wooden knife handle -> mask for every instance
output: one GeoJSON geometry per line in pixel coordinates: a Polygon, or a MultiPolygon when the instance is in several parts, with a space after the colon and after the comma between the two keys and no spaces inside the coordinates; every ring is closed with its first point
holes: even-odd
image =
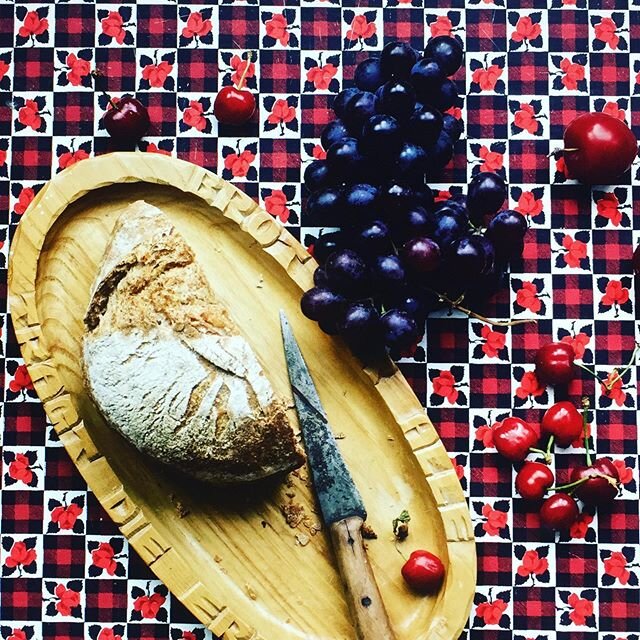
{"type": "Polygon", "coordinates": [[[359,640],[396,640],[369,562],[365,550],[361,530],[364,520],[358,516],[353,516],[329,525],[331,536],[340,574],[345,587],[345,591],[352,617],[355,623],[359,640]]]}

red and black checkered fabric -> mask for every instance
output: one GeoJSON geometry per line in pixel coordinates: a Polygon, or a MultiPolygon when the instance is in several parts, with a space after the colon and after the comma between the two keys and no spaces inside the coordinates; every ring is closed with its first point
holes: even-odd
{"type": "MultiPolygon", "coordinates": [[[[465,133],[435,188],[441,191],[460,189],[490,160],[509,182],[509,205],[526,215],[529,225],[524,252],[485,311],[488,318],[537,320],[503,329],[457,313],[429,317],[423,342],[398,364],[432,419],[456,469],[469,504],[478,552],[478,584],[464,639],[481,640],[637,640],[640,611],[640,544],[637,364],[625,372],[621,387],[609,395],[586,373],[564,389],[543,389],[531,384],[533,352],[549,340],[568,340],[584,346],[580,361],[603,378],[627,363],[640,336],[630,257],[640,238],[640,162],[615,185],[584,187],[568,179],[554,151],[562,147],[563,130],[579,113],[601,110],[626,120],[640,135],[640,0],[333,0],[127,0],[0,2],[0,341],[2,479],[0,487],[0,635],[3,639],[212,639],[212,635],[172,596],[130,547],[81,478],[46,420],[42,407],[18,370],[23,365],[7,307],[7,256],[23,213],[47,180],[70,163],[115,149],[100,121],[107,103],[98,89],[106,87],[113,96],[134,95],[149,108],[153,130],[140,144],[140,151],[167,153],[215,171],[264,204],[275,190],[286,195],[286,208],[273,213],[299,239],[315,238],[325,221],[306,215],[302,171],[320,154],[319,133],[330,119],[333,96],[351,83],[355,65],[393,39],[404,39],[421,51],[430,36],[449,32],[465,42],[465,66],[454,76],[464,100],[465,133]],[[593,452],[613,458],[624,485],[611,510],[585,510],[569,532],[558,534],[542,529],[535,507],[518,497],[513,488],[515,470],[497,455],[488,434],[492,425],[511,413],[536,423],[556,399],[578,400],[590,397],[593,452]],[[258,95],[258,117],[240,129],[216,124],[211,111],[218,88],[232,84],[240,62],[251,50],[254,67],[246,82],[258,95]],[[143,617],[133,604],[141,594],[156,594],[158,606],[143,617]],[[208,127],[192,127],[184,111],[199,101],[208,127]],[[268,119],[276,104],[292,108],[292,117],[274,128],[268,119]],[[533,115],[536,126],[521,127],[523,110],[533,115]],[[96,84],[88,72],[97,66],[106,76],[96,84]],[[248,159],[245,164],[230,162],[232,154],[248,159]],[[322,66],[324,80],[311,72],[322,66]],[[364,37],[353,36],[356,23],[364,37]]],[[[572,467],[585,461],[583,445],[555,451],[553,466],[559,482],[567,481],[572,467]]]]}

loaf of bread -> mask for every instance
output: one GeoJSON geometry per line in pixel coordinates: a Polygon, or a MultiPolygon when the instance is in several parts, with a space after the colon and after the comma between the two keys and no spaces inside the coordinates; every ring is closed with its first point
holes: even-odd
{"type": "Polygon", "coordinates": [[[160,209],[138,200],[121,213],[93,288],[85,319],[86,331],[83,342],[83,360],[86,389],[105,420],[142,452],[197,479],[217,484],[252,481],[301,466],[303,458],[282,403],[277,399],[252,349],[215,295],[189,246],[160,209]]]}

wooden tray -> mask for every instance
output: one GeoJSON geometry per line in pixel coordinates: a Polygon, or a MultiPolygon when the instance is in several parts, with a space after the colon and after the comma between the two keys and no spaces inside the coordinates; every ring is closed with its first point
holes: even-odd
{"type": "Polygon", "coordinates": [[[127,203],[142,198],[164,210],[194,249],[201,264],[220,286],[216,289],[255,350],[278,393],[291,399],[278,324],[278,309],[285,309],[307,360],[334,429],[345,436],[338,442],[370,512],[368,521],[379,538],[368,542],[368,552],[398,639],[456,640],[469,614],[475,586],[475,548],[469,514],[457,476],[436,431],[401,373],[394,366],[386,377],[373,370],[365,372],[340,341],[326,336],[299,312],[300,293],[311,286],[315,263],[302,246],[251,199],[213,173],[186,162],[155,154],[117,153],[85,160],[60,173],[41,190],[22,219],[12,243],[9,270],[9,297],[15,332],[34,385],[62,442],[95,495],[138,553],[170,590],[215,634],[227,640],[272,639],[336,640],[355,637],[324,531],[315,531],[318,521],[309,480],[304,468],[286,484],[265,483],[260,489],[204,491],[159,469],[105,425],[83,392],[80,369],[80,343],[90,288],[117,216],[127,203]],[[416,548],[430,549],[442,558],[447,568],[445,587],[434,597],[417,597],[405,587],[400,574],[403,558],[416,548]],[[405,508],[411,513],[410,537],[395,545],[390,522],[405,508]],[[305,517],[294,529],[286,522],[281,507],[288,504],[303,505],[305,517]]]}

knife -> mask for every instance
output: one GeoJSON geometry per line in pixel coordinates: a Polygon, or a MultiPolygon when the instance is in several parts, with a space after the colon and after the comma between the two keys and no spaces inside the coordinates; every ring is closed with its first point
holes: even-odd
{"type": "Polygon", "coordinates": [[[365,552],[361,529],[366,516],[366,511],[361,497],[340,453],[311,376],[284,312],[280,310],[280,317],[286,363],[317,500],[320,507],[324,523],[328,527],[350,611],[360,640],[394,640],[394,634],[370,565],[365,552]]]}

